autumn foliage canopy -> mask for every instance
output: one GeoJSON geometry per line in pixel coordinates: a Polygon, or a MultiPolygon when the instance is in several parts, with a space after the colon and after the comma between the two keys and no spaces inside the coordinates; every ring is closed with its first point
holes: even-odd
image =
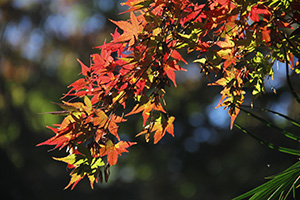
{"type": "Polygon", "coordinates": [[[278,61],[288,63],[288,69],[299,73],[299,63],[294,61],[300,56],[300,41],[296,34],[300,18],[300,11],[299,1],[263,0],[259,1],[239,0],[209,0],[203,3],[190,0],[129,0],[122,4],[129,7],[126,12],[130,13],[130,19],[126,21],[117,21],[111,20],[117,27],[110,42],[106,42],[102,45],[94,48],[99,49],[99,53],[90,55],[90,64],[84,63],[78,60],[81,67],[81,77],[69,86],[69,92],[62,97],[63,101],[59,105],[63,110],[50,113],[66,116],[62,122],[49,127],[56,135],[38,145],[52,145],[59,149],[66,147],[69,155],[63,158],[54,159],[68,163],[68,168],[72,169],[70,181],[66,188],[73,188],[83,178],[87,176],[93,189],[94,182],[107,180],[110,173],[109,166],[115,165],[122,153],[127,152],[129,147],[136,144],[133,137],[131,141],[122,141],[118,132],[120,125],[133,115],[138,114],[142,116],[143,124],[137,136],[144,136],[147,142],[152,141],[157,144],[167,133],[174,137],[174,124],[175,117],[169,114],[164,96],[167,95],[165,87],[176,86],[175,71],[186,71],[187,62],[183,57],[193,52],[194,62],[199,64],[199,71],[208,78],[212,75],[217,77],[216,81],[208,84],[212,86],[221,86],[221,98],[217,107],[222,107],[227,110],[231,118],[231,129],[244,101],[245,90],[252,92],[253,100],[264,92],[264,79],[273,75],[273,64],[278,61]],[[131,107],[133,100],[136,104],[131,107]]]}

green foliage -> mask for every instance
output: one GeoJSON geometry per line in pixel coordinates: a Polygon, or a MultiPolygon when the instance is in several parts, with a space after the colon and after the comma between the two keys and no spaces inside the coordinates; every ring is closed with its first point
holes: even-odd
{"type": "Polygon", "coordinates": [[[292,198],[296,199],[295,192],[296,188],[299,186],[300,182],[300,163],[299,161],[281,173],[267,178],[267,179],[271,179],[269,181],[254,189],[248,192],[233,199],[234,200],[239,200],[243,199],[248,198],[251,200],[270,199],[277,199],[284,200],[288,199],[291,195],[292,192],[292,198]]]}

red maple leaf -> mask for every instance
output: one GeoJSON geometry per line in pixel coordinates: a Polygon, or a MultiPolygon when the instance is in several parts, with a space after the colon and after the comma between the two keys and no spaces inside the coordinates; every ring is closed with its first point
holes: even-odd
{"type": "Polygon", "coordinates": [[[182,61],[186,64],[188,64],[183,58],[179,52],[175,50],[173,50],[171,54],[171,57],[176,59],[180,61],[182,61]]]}
{"type": "MultiPolygon", "coordinates": [[[[255,22],[259,22],[260,20],[260,14],[263,18],[268,17],[269,17],[271,13],[268,10],[266,6],[261,4],[258,4],[254,6],[251,9],[250,15],[250,19],[255,22]],[[265,15],[267,16],[264,16],[265,15]]],[[[265,19],[262,20],[266,21],[265,19]]]]}
{"type": "Polygon", "coordinates": [[[60,128],[47,127],[52,130],[52,131],[56,133],[56,135],[47,140],[43,142],[38,144],[37,146],[48,145],[56,145],[54,149],[60,148],[61,149],[67,145],[71,139],[73,137],[69,134],[68,134],[73,128],[73,124],[69,124],[69,125],[61,130],[60,128]]]}
{"type": "Polygon", "coordinates": [[[206,19],[207,17],[207,16],[203,11],[203,10],[205,6],[205,4],[201,4],[199,5],[196,3],[193,8],[186,8],[189,13],[187,16],[187,17],[181,19],[181,24],[183,27],[185,23],[194,20],[192,21],[197,21],[202,22],[202,19],[206,19]]]}
{"type": "MultiPolygon", "coordinates": [[[[122,54],[125,50],[126,45],[127,44],[123,43],[116,42],[121,35],[117,30],[119,29],[117,27],[112,35],[111,33],[112,39],[112,41],[108,43],[105,41],[103,45],[97,46],[93,48],[96,48],[101,50],[101,57],[102,56],[103,58],[103,53],[107,52],[111,53],[113,52],[117,52],[120,57],[123,57],[124,54],[122,54]],[[106,51],[104,52],[102,52],[102,51],[106,51]]],[[[117,60],[111,59],[113,60],[110,60],[115,62],[119,60],[117,60]]],[[[109,55],[110,57],[110,54],[109,55]]]]}
{"type": "Polygon", "coordinates": [[[88,76],[88,75],[90,72],[90,68],[89,68],[83,63],[78,59],[77,60],[80,64],[82,68],[82,73],[84,76],[88,76]]]}
{"type": "Polygon", "coordinates": [[[177,86],[175,79],[175,71],[179,71],[180,70],[185,71],[187,70],[179,66],[175,60],[171,60],[173,61],[169,61],[165,64],[164,69],[163,67],[165,73],[168,77],[173,83],[176,88],[177,86]]]}

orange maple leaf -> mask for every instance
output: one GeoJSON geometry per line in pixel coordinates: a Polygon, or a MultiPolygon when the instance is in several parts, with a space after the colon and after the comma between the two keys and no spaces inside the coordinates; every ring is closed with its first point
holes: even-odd
{"type": "Polygon", "coordinates": [[[153,131],[155,131],[154,138],[154,144],[158,143],[166,133],[167,132],[173,136],[174,138],[174,127],[173,123],[175,119],[176,118],[172,116],[170,117],[169,117],[166,123],[162,124],[160,123],[162,122],[156,122],[154,126],[153,127],[153,131]]]}
{"type": "Polygon", "coordinates": [[[72,175],[71,179],[69,183],[64,189],[66,189],[70,187],[72,184],[71,190],[73,190],[80,180],[82,180],[85,176],[85,174],[72,174],[72,175]]]}
{"type": "Polygon", "coordinates": [[[125,2],[120,4],[123,6],[124,5],[126,5],[130,7],[136,6],[134,5],[147,1],[145,0],[128,0],[125,2]]]}
{"type": "Polygon", "coordinates": [[[141,22],[146,20],[142,17],[140,17],[138,18],[142,21],[140,22],[139,23],[138,19],[132,11],[130,14],[130,19],[131,23],[127,21],[118,21],[110,20],[114,23],[125,32],[121,35],[115,39],[114,38],[114,42],[122,42],[129,41],[129,46],[131,46],[134,44],[135,40],[142,31],[143,29],[143,25],[141,25],[141,22]]]}
{"type": "Polygon", "coordinates": [[[108,129],[112,135],[114,135],[119,141],[120,139],[120,138],[118,134],[119,127],[116,123],[124,122],[127,120],[122,118],[122,117],[116,115],[112,115],[112,117],[111,117],[109,122],[108,123],[108,129]]]}
{"type": "Polygon", "coordinates": [[[145,126],[146,122],[150,115],[150,113],[153,109],[159,111],[166,113],[162,106],[160,102],[159,101],[155,101],[149,100],[147,103],[143,104],[138,104],[134,107],[132,111],[125,115],[126,116],[134,114],[141,112],[144,112],[142,113],[143,119],[144,121],[143,126],[145,126]]]}
{"type": "Polygon", "coordinates": [[[240,111],[240,109],[234,106],[230,107],[228,112],[231,118],[230,129],[232,130],[234,122],[240,111]]]}
{"type": "Polygon", "coordinates": [[[156,132],[154,134],[154,144],[158,143],[164,136],[167,132],[168,133],[174,137],[174,127],[173,123],[175,119],[176,118],[172,116],[170,117],[169,117],[167,121],[163,122],[161,117],[156,120],[152,126],[150,125],[142,131],[136,135],[136,137],[146,134],[146,142],[148,142],[150,137],[150,133],[152,132],[156,132]]]}
{"type": "Polygon", "coordinates": [[[147,0],[128,0],[125,2],[120,4],[123,5],[121,6],[126,5],[132,8],[130,8],[126,11],[125,11],[120,14],[127,13],[133,11],[139,10],[146,7],[147,3],[147,0]]]}
{"type": "Polygon", "coordinates": [[[110,117],[107,116],[104,111],[103,111],[99,109],[95,112],[97,116],[93,117],[93,121],[94,125],[99,126],[100,130],[99,128],[96,133],[97,134],[96,139],[98,142],[100,138],[106,131],[105,131],[108,127],[109,132],[113,135],[119,140],[120,140],[118,133],[119,126],[116,124],[119,123],[126,121],[127,120],[122,118],[122,117],[115,115],[113,115],[110,117]]]}
{"type": "Polygon", "coordinates": [[[234,64],[234,65],[236,64],[236,60],[235,51],[234,49],[235,45],[233,41],[228,37],[230,36],[226,36],[225,39],[225,41],[219,41],[218,40],[217,45],[221,47],[222,49],[217,52],[219,56],[223,59],[225,59],[224,66],[225,70],[229,65],[234,64]]]}
{"type": "Polygon", "coordinates": [[[115,144],[110,140],[108,140],[105,145],[100,144],[101,149],[100,150],[100,156],[104,156],[107,155],[107,160],[108,162],[111,166],[116,164],[118,160],[118,156],[119,156],[124,152],[128,152],[127,148],[135,144],[136,144],[136,142],[120,141],[116,144],[115,144]]]}

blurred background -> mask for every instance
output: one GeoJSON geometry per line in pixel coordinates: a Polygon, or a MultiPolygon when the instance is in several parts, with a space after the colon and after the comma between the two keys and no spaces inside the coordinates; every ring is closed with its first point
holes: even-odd
{"type": "MultiPolygon", "coordinates": [[[[89,65],[89,54],[98,53],[93,47],[98,46],[111,39],[110,33],[117,27],[107,19],[120,20],[127,20],[128,14],[118,14],[128,8],[120,6],[121,0],[0,0],[0,149],[0,193],[6,199],[44,199],[128,199],[154,200],[173,199],[230,199],[265,182],[265,177],[279,172],[296,162],[297,158],[269,149],[247,135],[234,128],[230,131],[227,111],[215,108],[220,98],[220,88],[207,86],[208,80],[200,74],[200,68],[190,60],[187,72],[177,73],[178,87],[168,89],[166,97],[169,112],[176,117],[175,126],[175,139],[168,135],[156,145],[145,142],[143,137],[134,138],[141,128],[141,117],[138,115],[129,120],[128,125],[120,128],[120,135],[125,139],[138,141],[139,144],[131,147],[128,154],[123,154],[117,165],[111,168],[111,176],[108,183],[98,184],[91,190],[87,180],[82,181],[72,190],[62,190],[69,182],[69,172],[64,163],[53,160],[52,157],[62,157],[66,155],[64,149],[52,151],[48,146],[36,147],[36,145],[54,135],[46,126],[62,122],[60,117],[40,113],[59,110],[60,108],[51,102],[60,102],[61,95],[68,91],[67,86],[76,80],[80,71],[80,65],[76,62],[77,58],[89,65]]],[[[255,106],[268,108],[290,116],[299,121],[299,106],[292,97],[286,85],[284,66],[278,65],[275,69],[274,80],[266,80],[266,95],[255,102],[255,106]],[[277,94],[272,93],[272,88],[276,88],[277,94]]],[[[237,122],[274,142],[290,147],[296,147],[292,142],[283,140],[278,132],[241,112],[237,122]]],[[[282,128],[299,133],[290,123],[278,117],[263,113],[258,114],[272,121],[282,128]]],[[[245,105],[250,105],[251,96],[247,95],[245,105]]],[[[293,76],[292,81],[296,87],[300,82],[293,76]]]]}

